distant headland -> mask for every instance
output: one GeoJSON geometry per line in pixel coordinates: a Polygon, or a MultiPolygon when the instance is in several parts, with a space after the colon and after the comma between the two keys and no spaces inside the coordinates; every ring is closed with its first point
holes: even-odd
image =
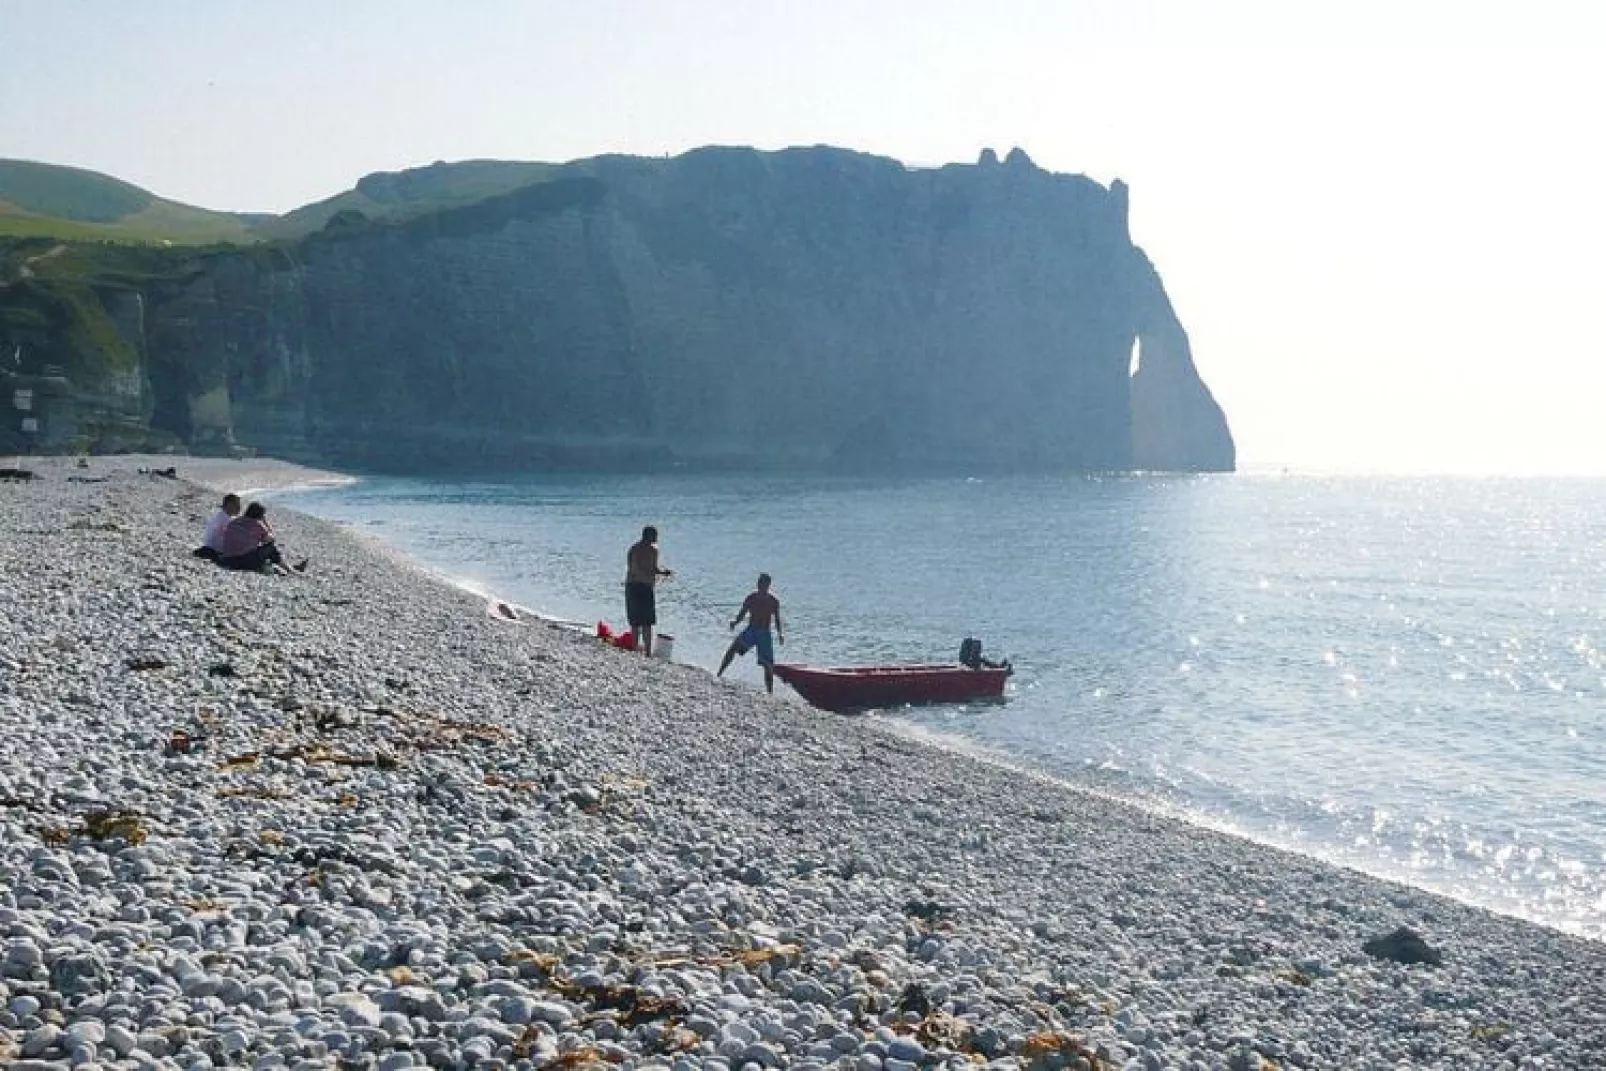
{"type": "Polygon", "coordinates": [[[220,213],[171,202],[102,174],[23,161],[0,161],[0,452],[172,450],[220,454],[249,452],[378,471],[509,468],[701,468],[875,471],[1232,470],[1235,450],[1225,417],[1196,371],[1187,338],[1153,265],[1129,235],[1127,186],[1041,170],[1022,151],[929,169],[826,146],[778,151],[708,147],[671,158],[604,156],[564,164],[470,161],[365,177],[350,191],[280,216],[220,213]]]}

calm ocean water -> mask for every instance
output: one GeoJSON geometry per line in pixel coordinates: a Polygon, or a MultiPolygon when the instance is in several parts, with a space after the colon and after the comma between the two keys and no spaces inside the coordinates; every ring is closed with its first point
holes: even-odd
{"type": "MultiPolygon", "coordinates": [[[[677,660],[714,665],[728,638],[725,624],[761,569],[773,573],[789,628],[781,659],[827,663],[951,659],[967,634],[1018,667],[1007,704],[889,713],[915,730],[944,736],[1195,820],[1602,940],[1606,929],[1606,481],[1244,476],[889,480],[752,477],[557,477],[469,483],[376,479],[342,488],[277,496],[288,505],[350,524],[451,575],[564,618],[622,624],[623,553],[645,522],[659,525],[663,558],[678,574],[660,592],[661,627],[675,636],[677,660]]],[[[751,659],[738,663],[738,679],[759,681],[751,659]]]]}

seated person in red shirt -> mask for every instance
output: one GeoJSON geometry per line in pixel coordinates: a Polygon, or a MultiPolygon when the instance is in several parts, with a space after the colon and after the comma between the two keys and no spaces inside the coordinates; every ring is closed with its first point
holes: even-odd
{"type": "Polygon", "coordinates": [[[286,566],[276,545],[274,531],[265,519],[265,507],[254,501],[246,509],[243,515],[235,518],[225,526],[222,541],[222,551],[216,562],[223,568],[240,571],[266,571],[284,573],[305,571],[308,562],[304,559],[292,569],[286,566]]]}

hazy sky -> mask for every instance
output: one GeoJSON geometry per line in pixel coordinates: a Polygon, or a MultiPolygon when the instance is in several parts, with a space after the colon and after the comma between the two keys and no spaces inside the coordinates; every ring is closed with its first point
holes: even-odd
{"type": "Polygon", "coordinates": [[[1606,334],[1606,5],[1589,4],[1127,0],[1121,1],[573,0],[569,2],[372,0],[0,0],[0,153],[108,171],[168,197],[216,208],[281,211],[344,189],[366,172],[472,157],[561,160],[603,152],[673,153],[704,144],[836,144],[920,163],[973,160],[983,147],[1023,147],[1043,167],[1131,183],[1133,235],[1153,256],[1192,338],[1200,369],[1227,411],[1244,463],[1360,469],[1606,472],[1606,334]]]}

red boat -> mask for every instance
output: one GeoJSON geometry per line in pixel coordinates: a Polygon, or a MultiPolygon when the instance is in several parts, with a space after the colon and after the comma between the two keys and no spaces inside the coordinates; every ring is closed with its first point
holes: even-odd
{"type": "Polygon", "coordinates": [[[775,664],[774,672],[812,705],[837,713],[910,704],[960,703],[1001,698],[1012,669],[1008,665],[971,667],[960,664],[938,664],[870,667],[822,667],[792,664],[775,664]]]}

